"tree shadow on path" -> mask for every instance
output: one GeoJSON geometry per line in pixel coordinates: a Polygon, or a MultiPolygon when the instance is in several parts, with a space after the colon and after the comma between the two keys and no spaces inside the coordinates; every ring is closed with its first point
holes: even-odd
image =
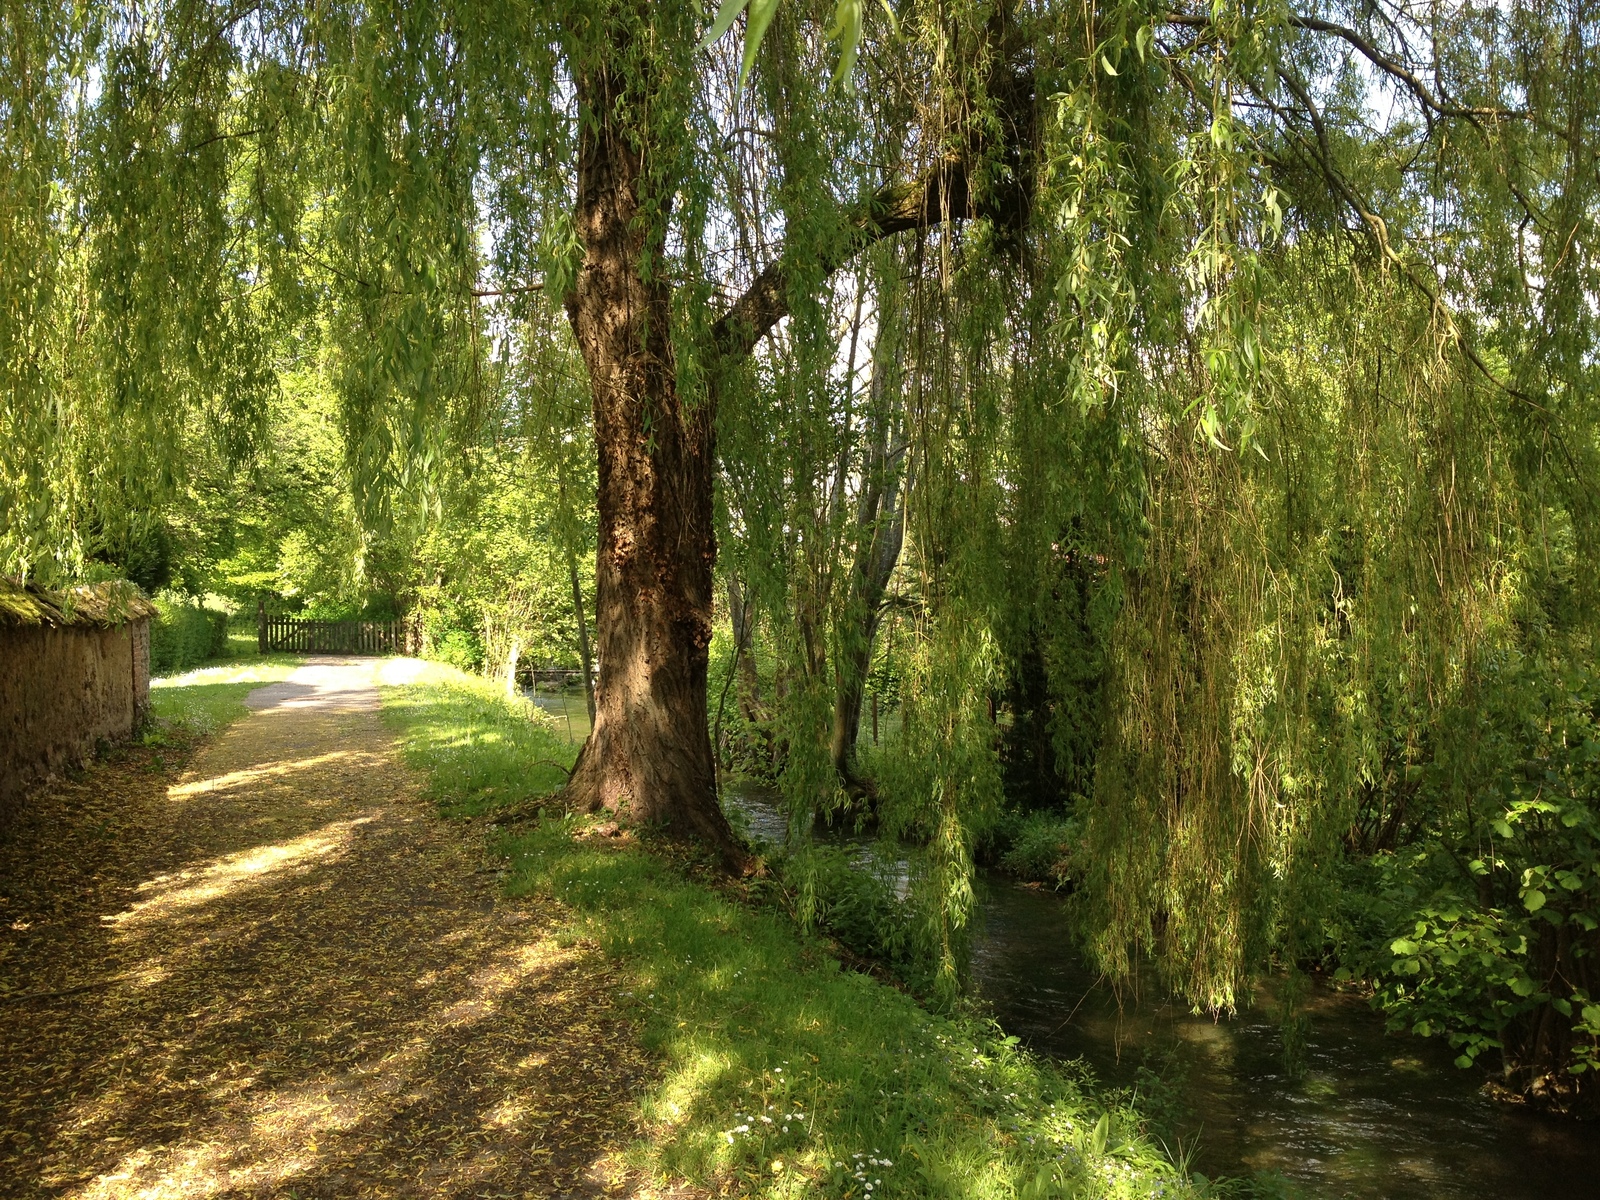
{"type": "Polygon", "coordinates": [[[501,906],[480,849],[434,817],[379,722],[370,666],[318,663],[251,697],[258,710],[200,750],[181,777],[137,750],[32,800],[29,816],[0,843],[0,1197],[129,1197],[594,1195],[632,1187],[608,1155],[632,1133],[631,1095],[649,1068],[628,1027],[610,1008],[617,984],[593,947],[557,944],[551,930],[558,913],[501,906]]]}

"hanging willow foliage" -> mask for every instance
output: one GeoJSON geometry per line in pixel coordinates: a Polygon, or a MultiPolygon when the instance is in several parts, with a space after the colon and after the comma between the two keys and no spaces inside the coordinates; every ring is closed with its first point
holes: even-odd
{"type": "MultiPolygon", "coordinates": [[[[1001,798],[997,698],[1042,688],[1053,775],[1086,822],[1081,917],[1105,965],[1125,974],[1147,952],[1197,1004],[1228,1008],[1273,948],[1303,944],[1351,815],[1444,738],[1437,716],[1473,694],[1475,661],[1518,640],[1559,587],[1563,622],[1589,628],[1595,559],[1596,17],[1576,0],[1503,6],[967,3],[729,2],[719,17],[683,2],[221,5],[174,0],[134,6],[0,5],[0,570],[68,577],[196,482],[250,459],[279,378],[320,353],[333,363],[350,474],[371,528],[455,504],[484,432],[519,420],[538,364],[585,362],[598,456],[599,715],[572,794],[694,831],[734,854],[717,810],[704,711],[714,554],[762,614],[780,667],[787,790],[796,816],[863,801],[928,848],[917,874],[942,978],[956,977],[977,835],[1001,798]],[[864,774],[853,734],[891,569],[902,632],[902,734],[864,774]]],[[[542,406],[559,471],[589,435],[566,403],[542,406]]]]}

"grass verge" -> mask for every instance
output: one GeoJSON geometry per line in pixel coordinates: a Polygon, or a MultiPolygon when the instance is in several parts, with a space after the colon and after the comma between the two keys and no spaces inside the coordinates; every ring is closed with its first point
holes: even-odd
{"type": "MultiPolygon", "coordinates": [[[[568,922],[561,936],[593,940],[620,964],[642,1041],[660,1063],[660,1077],[638,1100],[643,1137],[629,1153],[633,1165],[658,1177],[680,1177],[723,1194],[779,1198],[947,1197],[1042,1200],[1053,1197],[1195,1197],[1214,1190],[1184,1176],[1155,1145],[1125,1094],[1099,1094],[1081,1070],[1038,1060],[996,1029],[973,1019],[935,1016],[899,991],[841,967],[821,943],[803,937],[775,905],[761,902],[761,883],[744,890],[713,885],[634,839],[593,836],[589,821],[553,815],[494,834],[509,860],[508,891],[557,901],[568,922]]],[[[491,816],[503,804],[529,811],[529,802],[563,778],[549,760],[570,761],[572,750],[549,726],[462,675],[384,690],[385,714],[446,812],[491,816]]]]}
{"type": "Polygon", "coordinates": [[[558,728],[553,717],[526,701],[505,696],[504,688],[440,663],[407,661],[406,683],[395,685],[393,674],[381,674],[384,717],[403,732],[408,759],[425,770],[429,794],[449,817],[475,817],[540,799],[563,784],[578,748],[567,743],[564,725],[558,728]]]}
{"type": "Polygon", "coordinates": [[[156,744],[175,732],[188,737],[207,736],[247,714],[244,697],[259,686],[286,678],[301,661],[298,656],[284,654],[261,656],[253,654],[241,660],[210,665],[180,674],[151,680],[151,715],[154,719],[143,735],[146,744],[156,744]]]}

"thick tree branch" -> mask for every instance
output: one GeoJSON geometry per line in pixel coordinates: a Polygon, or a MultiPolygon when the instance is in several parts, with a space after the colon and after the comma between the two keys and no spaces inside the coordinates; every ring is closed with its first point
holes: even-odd
{"type": "Polygon", "coordinates": [[[543,282],[535,282],[521,285],[510,285],[497,289],[474,289],[470,291],[470,295],[476,298],[489,298],[525,294],[543,290],[543,282]]]}
{"type": "MultiPolygon", "coordinates": [[[[849,233],[835,251],[819,253],[823,274],[829,274],[846,264],[870,244],[898,233],[972,217],[975,212],[964,163],[958,159],[946,159],[915,181],[883,187],[852,214],[849,233]]],[[[729,367],[749,355],[764,336],[789,312],[789,269],[782,255],[764,270],[711,328],[711,346],[720,366],[729,367]]]]}

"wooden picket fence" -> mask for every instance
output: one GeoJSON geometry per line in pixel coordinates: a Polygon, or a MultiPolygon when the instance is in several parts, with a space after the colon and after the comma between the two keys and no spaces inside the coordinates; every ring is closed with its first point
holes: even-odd
{"type": "Polygon", "coordinates": [[[258,642],[261,653],[285,651],[289,652],[355,655],[378,655],[404,653],[408,648],[408,623],[404,620],[378,621],[343,620],[310,620],[262,613],[258,618],[258,642]]]}

